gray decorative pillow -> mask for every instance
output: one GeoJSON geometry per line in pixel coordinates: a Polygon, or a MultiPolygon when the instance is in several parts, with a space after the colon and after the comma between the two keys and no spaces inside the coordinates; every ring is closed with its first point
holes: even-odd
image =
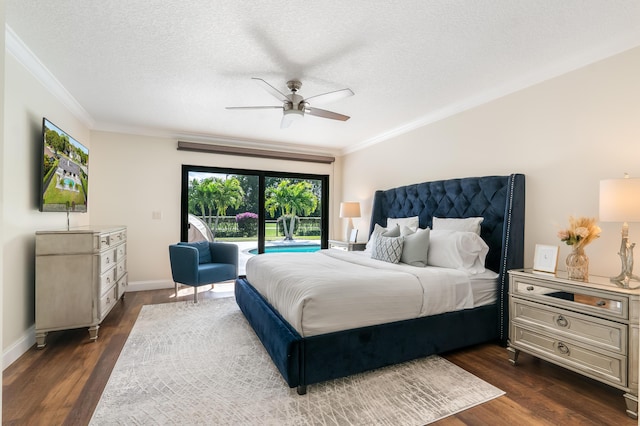
{"type": "Polygon", "coordinates": [[[365,252],[372,252],[376,237],[381,234],[388,237],[397,237],[401,235],[399,226],[397,224],[387,228],[383,228],[381,225],[376,224],[368,242],[367,241],[365,252]]]}
{"type": "Polygon", "coordinates": [[[402,254],[404,239],[402,236],[396,237],[387,237],[383,235],[378,235],[375,240],[371,256],[371,258],[397,264],[400,260],[402,254]]]}
{"type": "Polygon", "coordinates": [[[430,229],[417,229],[416,233],[407,227],[402,227],[402,234],[404,237],[403,249],[400,262],[414,266],[421,267],[426,267],[430,238],[430,229]]]}

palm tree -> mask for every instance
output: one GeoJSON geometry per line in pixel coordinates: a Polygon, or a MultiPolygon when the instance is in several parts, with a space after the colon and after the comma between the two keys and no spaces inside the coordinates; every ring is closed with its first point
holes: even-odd
{"type": "Polygon", "coordinates": [[[313,187],[310,182],[302,181],[296,183],[292,183],[288,180],[281,180],[277,186],[268,188],[267,187],[266,194],[265,206],[273,216],[276,211],[280,211],[285,235],[285,240],[293,240],[293,234],[295,227],[295,220],[298,213],[309,215],[317,209],[318,201],[317,197],[313,192],[313,187]],[[287,217],[290,217],[290,222],[287,226],[287,217]]]}
{"type": "Polygon", "coordinates": [[[198,179],[193,179],[189,187],[188,201],[189,205],[189,210],[194,212],[199,210],[203,219],[205,219],[206,211],[208,204],[208,196],[207,191],[208,181],[210,182],[212,178],[208,178],[201,181],[196,180],[198,179]]]}
{"type": "Polygon", "coordinates": [[[220,215],[225,215],[229,207],[236,209],[241,205],[244,197],[244,191],[239,180],[235,177],[224,179],[213,177],[207,189],[210,209],[216,211],[215,223],[212,230],[214,239],[217,231],[219,218],[220,215]]]}

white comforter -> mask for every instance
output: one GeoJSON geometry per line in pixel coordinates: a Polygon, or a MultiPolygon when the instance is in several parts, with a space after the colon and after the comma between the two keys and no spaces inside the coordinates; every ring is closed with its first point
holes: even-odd
{"type": "Polygon", "coordinates": [[[419,268],[403,264],[394,264],[372,259],[359,253],[330,250],[323,250],[313,253],[272,253],[251,257],[246,265],[247,279],[288,322],[303,336],[312,336],[342,330],[426,316],[473,307],[473,299],[469,277],[466,273],[458,270],[434,267],[419,268]]]}

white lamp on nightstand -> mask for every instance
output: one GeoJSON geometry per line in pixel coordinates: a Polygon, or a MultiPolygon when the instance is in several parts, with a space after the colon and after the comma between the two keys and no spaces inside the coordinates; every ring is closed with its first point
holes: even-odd
{"type": "Polygon", "coordinates": [[[352,218],[360,217],[360,202],[342,202],[340,205],[340,218],[348,218],[347,228],[345,241],[349,242],[352,230],[354,229],[353,225],[352,218]]]}
{"type": "Polygon", "coordinates": [[[636,243],[629,243],[628,230],[628,222],[640,222],[640,179],[636,178],[630,178],[626,173],[624,179],[610,179],[600,181],[600,197],[599,210],[600,220],[606,222],[623,222],[621,244],[619,254],[621,260],[622,268],[619,275],[611,278],[611,282],[615,283],[623,287],[629,288],[629,281],[640,281],[640,277],[633,274],[633,249],[636,243]]]}

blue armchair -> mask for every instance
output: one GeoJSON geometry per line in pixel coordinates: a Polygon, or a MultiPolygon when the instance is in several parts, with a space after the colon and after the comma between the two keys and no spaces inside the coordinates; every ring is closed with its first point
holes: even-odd
{"type": "Polygon", "coordinates": [[[191,243],[182,242],[169,246],[170,263],[175,286],[176,298],[178,291],[178,284],[194,286],[194,303],[198,303],[197,286],[236,279],[238,272],[238,248],[235,244],[200,241],[191,243]]]}

